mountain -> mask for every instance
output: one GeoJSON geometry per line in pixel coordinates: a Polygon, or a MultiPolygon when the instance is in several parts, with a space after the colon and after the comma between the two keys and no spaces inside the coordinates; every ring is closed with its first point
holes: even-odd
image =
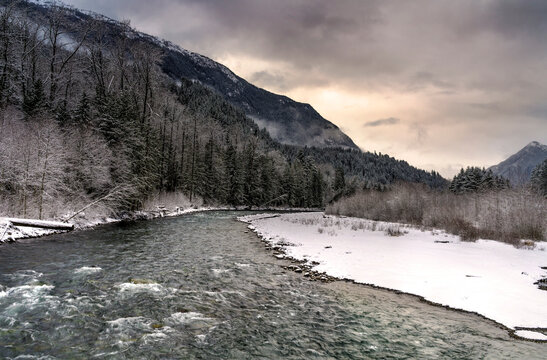
{"type": "MultiPolygon", "coordinates": [[[[123,33],[133,41],[146,42],[161,52],[160,65],[164,73],[176,81],[187,79],[198,82],[212,89],[234,105],[239,108],[261,128],[265,128],[274,139],[284,144],[305,146],[326,147],[334,147],[359,149],[355,143],[335,125],[321,116],[311,105],[294,101],[286,96],[275,94],[251,84],[244,79],[238,76],[225,66],[205,56],[184,49],[168,41],[134,30],[125,24],[96,13],[70,8],[72,14],[64,19],[64,24],[69,32],[74,33],[84,31],[81,25],[81,21],[99,20],[106,31],[105,43],[123,33]]],[[[23,5],[32,12],[47,16],[47,6],[30,2],[23,5]]],[[[13,0],[4,0],[0,3],[13,3],[13,0]]]]}
{"type": "Polygon", "coordinates": [[[318,114],[310,107],[259,89],[245,82],[220,64],[135,30],[124,24],[97,14],[87,13],[55,3],[44,5],[18,0],[0,0],[0,66],[3,70],[0,81],[0,214],[23,217],[55,218],[100,200],[102,209],[95,208],[99,216],[147,208],[149,199],[188,197],[190,202],[202,201],[212,204],[319,207],[347,190],[363,188],[383,188],[395,181],[421,182],[433,187],[442,187],[446,182],[439,174],[418,169],[401,160],[356,149],[351,140],[342,136],[329,142],[324,133],[339,131],[326,123],[316,126],[318,114]],[[301,145],[282,144],[248,116],[251,106],[235,105],[231,95],[218,90],[235,89],[249,98],[258,93],[253,103],[255,112],[261,102],[271,115],[279,111],[295,112],[307,121],[290,124],[306,130],[323,126],[315,137],[301,138],[301,145]],[[340,188],[334,183],[342,175],[347,176],[346,188],[340,188]],[[268,98],[291,105],[284,108],[268,103],[268,98]],[[300,146],[320,142],[323,146],[300,146]]]}
{"type": "MultiPolygon", "coordinates": [[[[228,68],[204,56],[183,49],[168,42],[162,42],[162,46],[165,53],[162,64],[163,71],[175,80],[182,78],[196,80],[223,95],[229,102],[243,110],[261,128],[265,128],[275,140],[285,144],[321,147],[337,147],[358,149],[354,142],[335,125],[323,118],[311,105],[297,102],[285,96],[275,94],[255,86],[235,74],[228,68]]],[[[158,39],[148,38],[156,43],[158,39]]]]}
{"type": "Polygon", "coordinates": [[[536,141],[532,141],[518,152],[496,165],[489,168],[495,174],[509,179],[512,184],[517,185],[523,184],[529,181],[531,173],[537,165],[547,158],[547,146],[536,141]]]}

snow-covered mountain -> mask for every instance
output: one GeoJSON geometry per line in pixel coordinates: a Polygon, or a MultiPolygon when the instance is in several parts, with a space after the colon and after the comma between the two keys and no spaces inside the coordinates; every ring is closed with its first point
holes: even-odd
{"type": "MultiPolygon", "coordinates": [[[[184,49],[170,42],[135,30],[119,22],[97,13],[71,8],[71,15],[65,19],[64,24],[69,33],[77,33],[82,31],[83,23],[90,20],[99,21],[107,32],[104,41],[108,45],[109,39],[123,33],[129,41],[150,43],[163,53],[159,63],[164,73],[176,82],[185,79],[196,81],[212,89],[223,97],[229,102],[239,108],[261,128],[265,128],[270,134],[272,138],[284,144],[304,146],[349,148],[358,149],[354,142],[334,124],[322,117],[311,105],[295,101],[285,96],[276,94],[260,88],[250,83],[235,74],[225,66],[205,56],[184,49]]],[[[21,5],[30,16],[47,13],[51,3],[35,0],[21,5]]],[[[14,2],[14,0],[0,0],[0,5],[14,2]]]]}
{"type": "Polygon", "coordinates": [[[515,185],[523,184],[529,181],[532,170],[540,163],[547,158],[547,146],[536,141],[532,141],[522,149],[502,162],[489,168],[494,174],[502,176],[510,180],[511,183],[515,185]]]}

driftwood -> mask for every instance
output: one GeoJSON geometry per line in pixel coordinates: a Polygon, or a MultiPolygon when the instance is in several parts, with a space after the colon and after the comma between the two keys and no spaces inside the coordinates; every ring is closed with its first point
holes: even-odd
{"type": "Polygon", "coordinates": [[[61,230],[73,230],[75,225],[63,222],[48,221],[31,219],[7,218],[6,219],[8,222],[15,226],[35,227],[39,228],[61,230]]]}
{"type": "Polygon", "coordinates": [[[4,237],[7,231],[10,227],[12,225],[11,222],[7,221],[2,235],[0,238],[0,243],[3,243],[4,241],[4,237]]]}

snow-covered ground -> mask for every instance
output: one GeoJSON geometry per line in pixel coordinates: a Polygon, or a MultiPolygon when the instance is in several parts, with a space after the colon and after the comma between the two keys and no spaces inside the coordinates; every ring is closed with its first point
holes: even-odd
{"type": "Polygon", "coordinates": [[[35,237],[39,237],[56,233],[65,232],[63,231],[57,230],[23,226],[15,226],[10,223],[8,218],[0,218],[0,244],[5,242],[14,241],[18,239],[28,238],[35,237]]]}
{"type": "Polygon", "coordinates": [[[475,242],[461,242],[459,238],[440,231],[426,231],[406,226],[354,218],[328,216],[321,213],[299,213],[276,215],[267,214],[247,216],[239,218],[267,242],[281,246],[289,257],[317,264],[314,270],[336,277],[396,290],[424,297],[428,301],[467,311],[478,313],[511,329],[516,329],[515,336],[547,341],[547,336],[531,330],[540,328],[547,329],[547,291],[539,289],[534,283],[547,276],[547,242],[542,242],[518,248],[501,242],[486,240],[479,240],[475,242]],[[388,232],[401,234],[391,237],[388,232]]]}

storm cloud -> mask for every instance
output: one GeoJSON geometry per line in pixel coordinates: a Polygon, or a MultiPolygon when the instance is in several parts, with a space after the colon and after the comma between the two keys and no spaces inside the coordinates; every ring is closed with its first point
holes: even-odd
{"type": "Polygon", "coordinates": [[[438,170],[454,167],[458,164],[488,166],[501,161],[505,155],[515,152],[532,140],[547,143],[547,117],[544,104],[547,94],[547,2],[542,0],[420,0],[412,1],[380,0],[350,0],[342,1],[320,0],[227,0],[71,0],[68,4],[98,12],[117,19],[130,19],[135,28],[164,38],[223,63],[239,75],[271,91],[280,92],[301,101],[310,103],[324,116],[348,132],[362,149],[382,151],[407,160],[418,166],[432,166],[438,170]],[[404,115],[405,123],[396,122],[387,127],[369,125],[364,127],[362,119],[388,119],[392,113],[404,115]],[[407,135],[409,124],[427,131],[427,136],[416,142],[416,137],[407,135]]]}

